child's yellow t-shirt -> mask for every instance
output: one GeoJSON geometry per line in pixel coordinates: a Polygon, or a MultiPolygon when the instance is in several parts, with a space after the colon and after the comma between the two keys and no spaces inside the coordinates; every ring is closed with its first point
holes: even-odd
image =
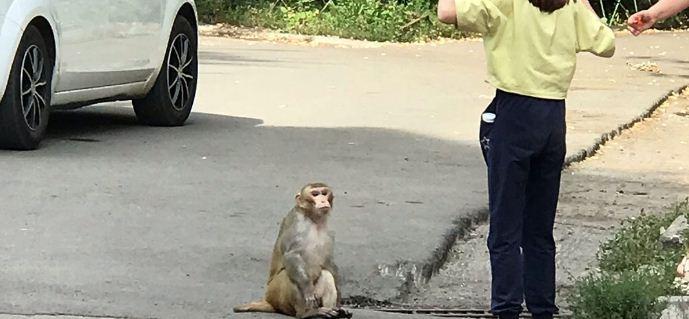
{"type": "Polygon", "coordinates": [[[457,13],[457,25],[459,29],[482,34],[487,57],[489,80],[491,84],[504,91],[540,98],[555,99],[565,99],[576,68],[576,53],[585,51],[604,57],[611,57],[615,50],[615,37],[613,31],[602,23],[598,17],[581,1],[570,0],[569,4],[552,13],[543,13],[527,0],[455,0],[457,13]]]}

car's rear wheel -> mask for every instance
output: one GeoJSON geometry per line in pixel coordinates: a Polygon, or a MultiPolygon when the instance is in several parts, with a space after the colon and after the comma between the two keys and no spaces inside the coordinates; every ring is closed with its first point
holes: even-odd
{"type": "Polygon", "coordinates": [[[197,50],[198,44],[197,35],[189,21],[182,16],[178,16],[174,22],[163,65],[155,84],[146,97],[133,101],[134,108],[137,118],[145,124],[157,126],[178,126],[183,125],[189,116],[194,102],[197,84],[198,72],[197,50]]]}
{"type": "Polygon", "coordinates": [[[7,149],[26,150],[37,149],[45,134],[49,119],[53,62],[48,50],[45,40],[36,26],[29,26],[24,32],[14,59],[4,96],[0,102],[0,147],[7,149]]]}

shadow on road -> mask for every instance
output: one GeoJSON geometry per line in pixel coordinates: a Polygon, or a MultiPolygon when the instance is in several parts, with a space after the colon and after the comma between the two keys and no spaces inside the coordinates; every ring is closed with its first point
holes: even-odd
{"type": "MultiPolygon", "coordinates": [[[[52,112],[45,144],[49,147],[57,141],[62,140],[77,142],[96,142],[101,141],[95,137],[102,134],[107,138],[122,133],[137,134],[141,133],[145,134],[157,133],[161,131],[175,131],[183,127],[165,128],[147,126],[138,122],[130,103],[118,103],[118,106],[95,106],[74,110],[58,111],[52,112]]],[[[184,127],[202,126],[209,130],[220,127],[242,129],[262,124],[262,120],[194,113],[184,127]],[[214,119],[222,119],[222,123],[214,119]]]]}
{"type": "Polygon", "coordinates": [[[250,65],[271,64],[280,63],[284,61],[269,59],[260,59],[250,58],[246,56],[237,55],[213,51],[200,51],[199,54],[199,59],[202,61],[203,65],[250,65]]]}
{"type": "Polygon", "coordinates": [[[408,272],[420,271],[456,220],[485,206],[485,174],[478,145],[446,141],[393,130],[369,128],[318,128],[261,126],[262,120],[194,113],[185,127],[163,128],[138,125],[131,107],[123,102],[54,113],[44,145],[35,152],[2,152],[0,156],[0,190],[3,206],[0,247],[0,286],[4,288],[0,310],[23,312],[51,312],[165,318],[224,318],[233,304],[260,297],[266,278],[268,260],[280,220],[292,205],[295,191],[306,182],[323,181],[333,185],[336,195],[331,227],[337,235],[336,254],[343,274],[346,294],[382,299],[395,297],[408,272]]]}

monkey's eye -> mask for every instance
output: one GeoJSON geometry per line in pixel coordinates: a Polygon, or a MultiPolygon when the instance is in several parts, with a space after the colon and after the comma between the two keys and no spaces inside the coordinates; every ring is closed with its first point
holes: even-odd
{"type": "Polygon", "coordinates": [[[318,191],[312,191],[311,194],[313,197],[316,197],[320,195],[320,192],[318,191]]]}

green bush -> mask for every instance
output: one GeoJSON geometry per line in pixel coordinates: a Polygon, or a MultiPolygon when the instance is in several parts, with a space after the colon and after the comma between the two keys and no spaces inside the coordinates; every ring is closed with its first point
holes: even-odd
{"type": "Polygon", "coordinates": [[[204,23],[211,23],[222,22],[222,17],[227,13],[231,11],[230,1],[225,0],[197,0],[196,3],[197,4],[199,20],[200,20],[204,23]]]}
{"type": "Polygon", "coordinates": [[[661,228],[666,228],[680,215],[689,216],[689,201],[684,201],[663,216],[646,215],[626,220],[610,240],[602,244],[597,255],[600,271],[576,280],[568,300],[574,319],[646,319],[657,318],[664,306],[658,299],[663,296],[676,293],[678,288],[674,284],[675,269],[687,247],[663,247],[659,242],[661,228]]]}
{"type": "Polygon", "coordinates": [[[667,227],[683,212],[678,207],[671,212],[663,216],[645,215],[635,218],[629,219],[623,222],[621,228],[617,230],[613,238],[601,245],[598,254],[598,259],[600,268],[605,271],[617,272],[629,270],[637,270],[641,265],[674,263],[682,257],[683,249],[679,248],[662,249],[660,241],[660,228],[667,227]]]}
{"type": "Polygon", "coordinates": [[[570,309],[575,319],[657,319],[665,305],[658,298],[664,295],[666,283],[661,279],[662,275],[650,270],[641,272],[627,271],[618,274],[604,273],[587,275],[577,281],[572,295],[570,299],[570,309]]]}
{"type": "Polygon", "coordinates": [[[244,1],[198,0],[200,20],[208,23],[225,22],[241,26],[270,28],[290,32],[312,35],[332,35],[348,38],[378,41],[411,41],[431,39],[439,37],[457,37],[461,35],[453,27],[442,24],[436,18],[436,3],[424,0],[389,1],[373,0],[322,0],[244,1]]]}

